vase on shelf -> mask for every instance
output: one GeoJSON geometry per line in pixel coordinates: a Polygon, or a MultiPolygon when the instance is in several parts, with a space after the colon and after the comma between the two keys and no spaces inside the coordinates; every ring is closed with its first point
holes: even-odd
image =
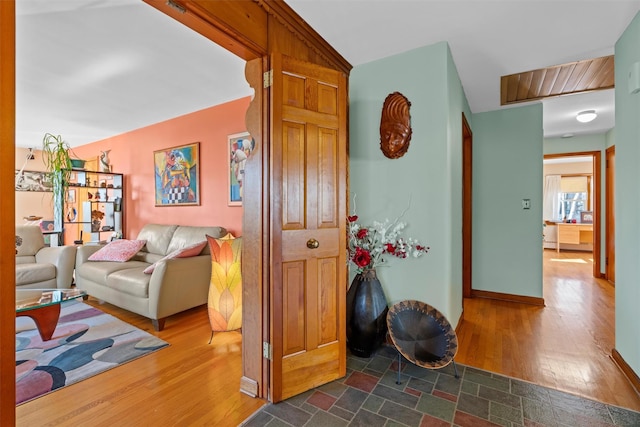
{"type": "Polygon", "coordinates": [[[94,232],[99,232],[100,230],[101,225],[101,221],[99,220],[93,220],[91,224],[91,231],[94,232]]]}
{"type": "Polygon", "coordinates": [[[112,150],[103,150],[105,151],[101,151],[101,154],[99,158],[101,171],[107,173],[111,172],[111,168],[109,156],[109,152],[112,150]]]}
{"type": "Polygon", "coordinates": [[[380,347],[384,340],[387,332],[386,318],[388,310],[387,300],[380,282],[377,277],[375,269],[368,269],[355,276],[347,293],[347,319],[347,345],[353,355],[366,358],[370,357],[375,350],[380,347]]]}

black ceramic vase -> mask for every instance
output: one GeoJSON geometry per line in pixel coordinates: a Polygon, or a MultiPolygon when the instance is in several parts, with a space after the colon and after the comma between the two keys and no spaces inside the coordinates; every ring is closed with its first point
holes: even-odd
{"type": "Polygon", "coordinates": [[[381,345],[385,338],[387,329],[386,320],[388,309],[386,298],[384,292],[374,269],[370,269],[356,275],[347,293],[347,332],[347,344],[352,354],[359,357],[368,358],[381,345]]]}

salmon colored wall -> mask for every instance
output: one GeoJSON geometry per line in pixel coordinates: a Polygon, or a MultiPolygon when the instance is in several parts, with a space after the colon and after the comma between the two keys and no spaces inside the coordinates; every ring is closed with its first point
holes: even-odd
{"type": "Polygon", "coordinates": [[[104,150],[110,150],[109,157],[113,172],[125,174],[125,195],[123,205],[125,216],[125,238],[135,238],[146,223],[223,226],[236,236],[242,235],[242,206],[227,206],[229,159],[226,136],[246,131],[245,114],[250,102],[250,96],[192,113],[89,144],[74,148],[75,155],[86,160],[94,159],[104,150]],[[200,141],[200,206],[156,207],[154,195],[154,174],[153,151],[200,141]]]}

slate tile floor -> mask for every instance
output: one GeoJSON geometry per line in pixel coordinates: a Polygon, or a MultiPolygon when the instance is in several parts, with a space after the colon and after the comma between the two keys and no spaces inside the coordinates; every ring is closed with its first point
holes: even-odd
{"type": "Polygon", "coordinates": [[[396,384],[397,374],[397,353],[393,347],[385,346],[369,359],[360,358],[350,355],[347,361],[347,373],[346,377],[276,404],[268,404],[241,425],[248,427],[266,426],[270,427],[293,426],[317,427],[362,426],[370,427],[415,426],[475,426],[523,426],[527,427],[560,426],[598,427],[611,426],[640,426],[640,413],[576,396],[530,383],[458,364],[459,378],[455,378],[452,364],[440,370],[429,370],[415,366],[403,359],[400,385],[396,384]]]}

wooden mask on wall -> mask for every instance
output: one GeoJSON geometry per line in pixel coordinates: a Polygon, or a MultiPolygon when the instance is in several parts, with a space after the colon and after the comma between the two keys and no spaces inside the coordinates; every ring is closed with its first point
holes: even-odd
{"type": "Polygon", "coordinates": [[[384,155],[389,158],[394,159],[402,157],[408,150],[412,134],[410,114],[409,110],[411,104],[405,96],[398,92],[394,92],[387,96],[383,105],[380,126],[380,147],[384,155]]]}

